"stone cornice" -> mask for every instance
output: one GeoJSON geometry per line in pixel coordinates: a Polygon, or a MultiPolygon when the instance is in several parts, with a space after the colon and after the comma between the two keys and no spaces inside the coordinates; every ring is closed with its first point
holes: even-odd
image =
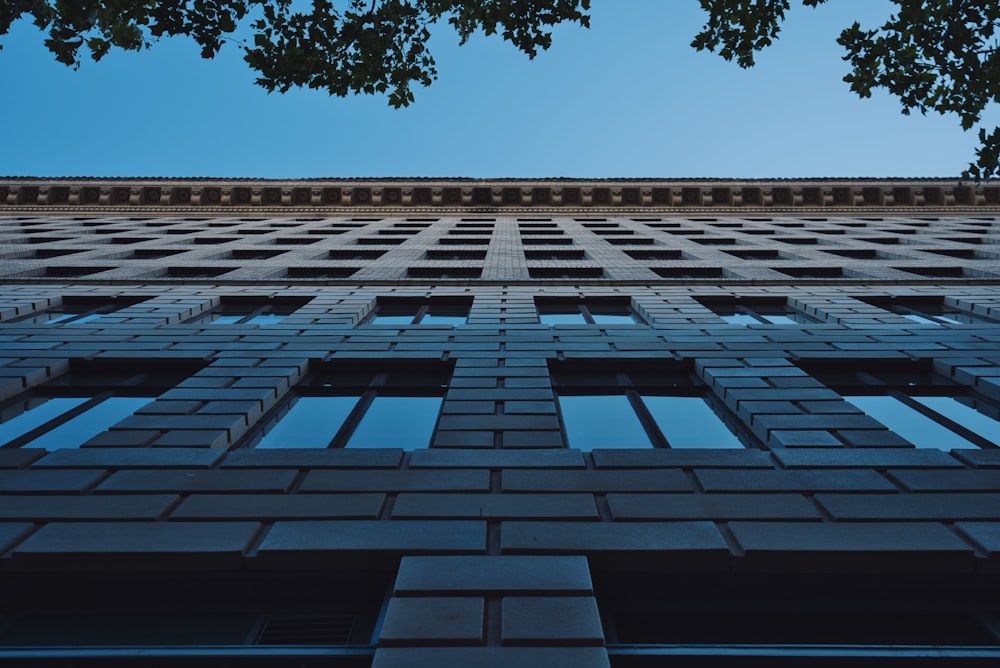
{"type": "Polygon", "coordinates": [[[0,177],[0,212],[54,210],[171,213],[205,212],[222,215],[252,212],[377,212],[500,213],[586,211],[601,213],[654,211],[667,213],[712,210],[720,213],[753,211],[784,212],[840,210],[860,213],[887,209],[938,212],[1000,208],[1000,185],[961,183],[955,179],[810,179],[806,180],[606,179],[341,179],[277,180],[255,179],[165,179],[36,178],[0,177]]]}

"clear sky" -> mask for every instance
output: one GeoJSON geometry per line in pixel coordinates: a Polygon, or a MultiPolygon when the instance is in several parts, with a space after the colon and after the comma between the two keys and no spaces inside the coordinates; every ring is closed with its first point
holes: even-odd
{"type": "Polygon", "coordinates": [[[696,0],[594,0],[591,29],[557,28],[553,47],[532,61],[498,38],[478,37],[462,48],[447,25],[440,25],[431,46],[438,63],[439,79],[431,87],[417,90],[415,105],[396,111],[378,97],[335,98],[309,89],[269,95],[255,85],[237,47],[226,47],[215,60],[202,60],[194,43],[179,39],[165,40],[144,53],[113,53],[97,64],[87,60],[77,72],[55,62],[34,26],[22,21],[0,40],[0,79],[5,85],[0,110],[4,138],[0,146],[0,174],[11,176],[347,177],[382,176],[554,177],[921,177],[957,175],[973,157],[974,133],[963,133],[954,117],[901,117],[897,100],[883,95],[860,101],[841,80],[847,69],[835,36],[854,20],[873,28],[885,21],[893,6],[883,0],[836,0],[813,11],[794,3],[779,41],[758,57],[758,66],[750,71],[688,46],[705,19],[696,0]]]}

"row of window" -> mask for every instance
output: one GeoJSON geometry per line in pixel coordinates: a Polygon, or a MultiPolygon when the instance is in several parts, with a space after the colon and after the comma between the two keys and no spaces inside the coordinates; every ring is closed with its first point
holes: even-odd
{"type": "MultiPolygon", "coordinates": [[[[600,448],[738,448],[759,445],[746,428],[686,367],[648,362],[628,368],[552,361],[550,371],[560,423],[569,447],[585,450],[600,448]]],[[[319,365],[241,441],[241,447],[274,448],[423,448],[431,445],[453,368],[450,363],[433,361],[399,367],[392,371],[370,366],[319,365]]],[[[1000,448],[1000,406],[957,384],[921,369],[884,370],[878,373],[816,367],[808,372],[844,395],[847,401],[920,448],[1000,448]]],[[[74,371],[0,407],[0,446],[52,449],[78,447],[139,410],[186,377],[184,364],[160,373],[97,372],[81,362],[74,371]]]]}
{"type": "MultiPolygon", "coordinates": [[[[379,300],[362,324],[399,326],[416,325],[459,326],[467,323],[472,303],[471,299],[440,298],[425,300],[385,298],[379,300]]],[[[554,298],[535,298],[538,322],[549,325],[592,324],[601,325],[645,324],[632,307],[628,298],[578,300],[554,298]]],[[[729,324],[746,326],[762,324],[791,326],[819,322],[816,318],[790,306],[785,298],[763,298],[701,297],[696,300],[729,324]]],[[[307,300],[276,300],[266,301],[228,299],[216,308],[188,320],[187,324],[212,325],[250,325],[265,326],[277,324],[306,304],[307,300]]],[[[995,322],[984,316],[947,305],[942,297],[932,298],[865,298],[859,300],[901,316],[918,324],[936,326],[995,322]]],[[[123,307],[138,303],[138,299],[123,298],[110,303],[67,299],[61,304],[13,321],[24,324],[53,325],[77,325],[91,323],[123,307]]]]}
{"type": "MultiPolygon", "coordinates": [[[[813,664],[827,666],[888,665],[995,665],[1000,658],[1000,612],[996,609],[997,583],[986,581],[973,588],[931,575],[797,574],[764,575],[683,573],[683,577],[604,568],[593,573],[597,610],[612,666],[711,665],[729,666],[813,664]]],[[[386,567],[352,571],[245,573],[225,578],[193,574],[153,577],[122,574],[46,574],[45,581],[23,576],[6,582],[5,601],[0,607],[0,660],[30,662],[46,658],[44,665],[98,665],[102,658],[114,665],[175,666],[179,659],[196,659],[197,665],[256,666],[370,666],[387,617],[394,573],[386,567]]]]}

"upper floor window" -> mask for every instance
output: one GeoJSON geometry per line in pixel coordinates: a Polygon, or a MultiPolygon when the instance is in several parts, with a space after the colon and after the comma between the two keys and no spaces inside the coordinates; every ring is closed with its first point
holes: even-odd
{"type": "Polygon", "coordinates": [[[309,300],[295,299],[277,299],[255,298],[245,299],[223,298],[220,305],[188,321],[188,324],[213,325],[252,325],[265,326],[278,324],[303,305],[309,300]]]}
{"type": "Polygon", "coordinates": [[[907,361],[885,361],[879,366],[851,366],[839,360],[835,366],[816,362],[803,364],[810,374],[840,393],[850,403],[918,447],[949,450],[953,448],[987,448],[1000,447],[1000,405],[972,392],[968,388],[933,372],[927,364],[907,361]]]}
{"type": "Polygon", "coordinates": [[[743,448],[743,444],[733,431],[737,423],[686,367],[674,364],[665,365],[655,362],[615,367],[575,362],[551,362],[550,371],[569,447],[581,449],[655,447],[680,448],[743,448]]]}
{"type": "Polygon", "coordinates": [[[576,300],[536,298],[536,306],[540,323],[549,325],[572,324],[641,324],[641,320],[632,308],[630,298],[594,300],[576,300]]]}
{"type": "Polygon", "coordinates": [[[62,303],[15,320],[18,324],[59,325],[68,324],[77,325],[89,323],[99,319],[103,316],[114,312],[120,309],[143,301],[143,297],[113,297],[97,300],[91,298],[81,299],[70,297],[63,297],[62,303]]]}
{"type": "Polygon", "coordinates": [[[0,406],[0,447],[24,447],[51,450],[79,447],[89,440],[142,408],[160,394],[196,371],[200,363],[188,363],[183,360],[169,360],[169,368],[163,363],[140,370],[117,368],[108,364],[74,360],[70,372],[11,400],[0,406]]]}
{"type": "Polygon", "coordinates": [[[884,298],[863,298],[862,301],[887,310],[919,324],[929,325],[956,324],[970,324],[993,323],[991,319],[947,305],[943,297],[921,298],[899,298],[888,297],[884,298]]]}
{"type": "Polygon", "coordinates": [[[789,306],[786,298],[749,298],[745,299],[725,297],[721,298],[703,297],[697,300],[729,324],[748,326],[760,324],[789,325],[795,325],[813,323],[817,320],[789,306]]]}
{"type": "Polygon", "coordinates": [[[424,300],[380,298],[372,311],[363,323],[369,325],[434,325],[457,326],[466,324],[471,304],[471,299],[436,299],[424,300]]]}
{"type": "Polygon", "coordinates": [[[411,449],[429,447],[454,364],[433,361],[410,364],[395,364],[392,369],[382,369],[372,366],[336,364],[319,365],[295,390],[283,405],[250,434],[246,444],[259,448],[317,448],[342,447],[411,449]]]}

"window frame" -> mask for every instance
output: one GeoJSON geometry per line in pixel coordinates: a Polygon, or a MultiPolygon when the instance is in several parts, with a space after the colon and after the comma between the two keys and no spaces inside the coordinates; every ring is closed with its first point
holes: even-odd
{"type": "MultiPolygon", "coordinates": [[[[295,399],[303,397],[356,397],[356,401],[338,427],[332,430],[325,446],[311,449],[346,449],[373,404],[380,397],[433,397],[441,400],[426,444],[413,449],[429,447],[433,442],[442,413],[445,395],[454,369],[454,362],[447,363],[434,360],[432,365],[420,360],[407,365],[394,362],[389,370],[383,365],[335,364],[318,364],[274,407],[257,421],[234,448],[239,449],[255,449],[293,408],[295,399]],[[432,376],[440,382],[436,384],[425,379],[432,376]],[[325,382],[329,378],[334,382],[325,382]]],[[[365,445],[355,445],[351,448],[365,448],[365,445]]]]}
{"type": "Polygon", "coordinates": [[[635,414],[648,439],[650,446],[655,449],[690,449],[672,446],[653,413],[643,400],[643,396],[698,397],[702,400],[743,449],[763,449],[746,425],[730,412],[725,405],[707,385],[686,365],[664,365],[662,360],[648,360],[637,364],[608,366],[599,364],[562,364],[550,361],[549,367],[561,430],[568,447],[575,447],[570,441],[560,397],[565,396],[624,396],[635,414]],[[579,371],[576,367],[591,367],[594,373],[606,376],[613,373],[613,382],[596,383],[591,385],[566,383],[559,379],[560,375],[569,376],[587,371],[579,371]],[[659,382],[634,382],[641,377],[655,377],[663,380],[659,382]],[[565,366],[566,370],[559,370],[558,366],[565,366]]]}

